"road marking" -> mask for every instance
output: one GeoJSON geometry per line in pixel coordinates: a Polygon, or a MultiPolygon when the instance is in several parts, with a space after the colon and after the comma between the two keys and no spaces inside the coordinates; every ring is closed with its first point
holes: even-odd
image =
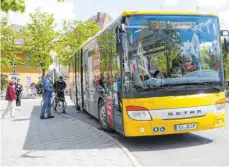
{"type": "Polygon", "coordinates": [[[228,135],[229,135],[229,131],[224,130],[220,129],[219,131],[220,131],[228,135]]]}
{"type": "Polygon", "coordinates": [[[224,130],[214,130],[215,132],[220,134],[222,136],[228,139],[229,139],[229,132],[224,130]]]}
{"type": "MultiPolygon", "coordinates": [[[[79,122],[88,126],[95,129],[95,130],[100,132],[101,133],[102,133],[112,140],[116,145],[120,147],[130,160],[132,162],[133,166],[138,167],[143,167],[143,166],[140,161],[139,161],[137,157],[136,157],[123,145],[117,140],[111,136],[107,134],[103,131],[99,130],[93,126],[90,125],[84,122],[77,119],[78,122],[79,120],[79,122]]],[[[60,113],[64,116],[73,119],[71,120],[76,120],[76,118],[75,118],[63,113],[60,113]]]]}
{"type": "Polygon", "coordinates": [[[219,133],[226,138],[229,139],[229,135],[227,134],[225,134],[219,131],[218,133],[219,133]]]}

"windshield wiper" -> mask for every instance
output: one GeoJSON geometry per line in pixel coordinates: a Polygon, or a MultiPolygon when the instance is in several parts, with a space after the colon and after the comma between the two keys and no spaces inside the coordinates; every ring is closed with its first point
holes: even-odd
{"type": "Polygon", "coordinates": [[[205,85],[212,88],[217,91],[220,92],[220,88],[217,87],[213,85],[206,82],[199,82],[201,83],[196,83],[200,85],[205,85]]]}
{"type": "Polygon", "coordinates": [[[221,89],[209,83],[205,82],[200,82],[198,83],[189,83],[175,84],[176,85],[171,84],[158,87],[147,87],[143,88],[144,92],[152,90],[157,91],[165,90],[174,89],[178,89],[181,87],[179,86],[194,85],[204,85],[209,87],[217,91],[218,92],[220,92],[221,89]]]}
{"type": "Polygon", "coordinates": [[[196,83],[183,83],[179,85],[204,85],[209,87],[217,91],[218,92],[220,92],[221,89],[209,83],[205,82],[200,82],[196,83]]]}

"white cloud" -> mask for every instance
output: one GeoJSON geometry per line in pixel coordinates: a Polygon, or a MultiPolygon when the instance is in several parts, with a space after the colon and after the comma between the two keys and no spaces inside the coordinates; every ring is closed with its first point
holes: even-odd
{"type": "Polygon", "coordinates": [[[165,5],[163,6],[174,6],[178,4],[178,0],[165,0],[163,4],[165,5]]]}
{"type": "Polygon", "coordinates": [[[228,20],[229,14],[229,9],[225,10],[219,13],[219,17],[221,25],[221,29],[225,29],[229,30],[229,18],[228,20]]]}
{"type": "Polygon", "coordinates": [[[229,3],[229,1],[227,0],[197,0],[197,2],[200,8],[203,7],[213,7],[212,10],[215,10],[223,7],[229,3]]]}
{"type": "Polygon", "coordinates": [[[35,9],[40,8],[41,10],[41,11],[54,14],[54,15],[56,22],[56,23],[60,23],[63,20],[71,20],[75,19],[74,9],[74,5],[72,0],[66,0],[63,2],[57,2],[57,0],[27,0],[26,3],[26,8],[25,13],[21,14],[22,13],[9,12],[9,21],[14,24],[25,25],[28,21],[29,23],[29,13],[31,13],[35,11],[35,9]]]}
{"type": "Polygon", "coordinates": [[[201,11],[210,12],[214,12],[218,14],[220,22],[220,28],[223,29],[228,29],[229,31],[229,18],[228,20],[229,14],[229,1],[227,0],[197,0],[197,2],[199,6],[201,11]]]}

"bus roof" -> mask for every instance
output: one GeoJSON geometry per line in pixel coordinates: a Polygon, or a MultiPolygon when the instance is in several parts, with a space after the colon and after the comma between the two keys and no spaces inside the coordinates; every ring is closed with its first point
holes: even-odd
{"type": "Polygon", "coordinates": [[[167,11],[159,10],[161,11],[151,10],[146,11],[142,10],[134,11],[127,10],[123,12],[122,15],[123,16],[138,15],[204,15],[213,16],[217,16],[217,14],[215,13],[210,13],[212,12],[207,13],[203,13],[196,11],[167,11]]]}

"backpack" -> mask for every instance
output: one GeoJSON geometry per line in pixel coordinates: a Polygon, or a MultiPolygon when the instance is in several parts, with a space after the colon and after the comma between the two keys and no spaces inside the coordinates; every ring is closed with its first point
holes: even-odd
{"type": "Polygon", "coordinates": [[[43,94],[44,92],[44,85],[41,83],[40,83],[36,85],[36,90],[37,94],[43,94]]]}

